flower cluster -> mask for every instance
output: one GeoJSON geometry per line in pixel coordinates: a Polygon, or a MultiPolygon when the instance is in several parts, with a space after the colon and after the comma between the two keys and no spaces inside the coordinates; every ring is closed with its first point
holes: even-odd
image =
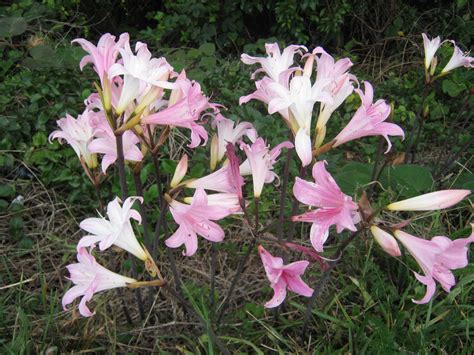
{"type": "MultiPolygon", "coordinates": [[[[277,307],[286,299],[287,289],[305,297],[313,296],[313,289],[304,282],[302,276],[314,260],[327,269],[323,253],[333,226],[338,234],[346,230],[356,233],[370,229],[377,243],[389,254],[396,257],[401,255],[399,241],[420,265],[424,275],[415,273],[415,277],[427,287],[427,294],[418,303],[427,303],[435,291],[435,279],[448,292],[455,283],[451,270],[467,265],[467,246],[474,241],[474,235],[464,239],[453,240],[439,236],[428,241],[403,232],[400,226],[391,226],[376,216],[380,211],[371,210],[370,204],[345,194],[330,173],[334,168],[319,156],[347,142],[369,136],[383,136],[388,144],[387,153],[391,148],[390,136],[404,137],[404,131],[396,124],[390,121],[391,107],[384,99],[375,100],[373,86],[365,80],[361,89],[358,79],[349,72],[353,64],[349,58],[336,59],[319,46],[310,52],[305,46],[291,45],[281,51],[277,43],[266,44],[267,57],[255,57],[243,54],[241,58],[246,65],[261,65],[251,76],[264,75],[255,82],[256,91],[240,98],[240,105],[254,99],[265,103],[270,114],[279,113],[289,128],[293,142],[268,140],[260,136],[252,123],[224,118],[224,108],[204,95],[198,82],[189,79],[184,70],[177,74],[165,58],[154,58],[146,44],[141,42],[131,46],[128,34],[122,34],[119,38],[105,33],[95,45],[84,39],[74,40],[88,53],[80,62],[81,69],[90,64],[98,76],[97,91],[87,98],[85,111],[76,118],[69,115],[57,121],[59,129],[51,133],[50,138],[65,141],[74,149],[88,176],[97,188],[110,168],[116,163],[122,190],[122,200],[117,197],[108,203],[105,216],[87,218],[78,225],[86,234],[77,243],[77,263],[69,265],[70,279],[74,285],[63,297],[64,308],[82,295],[78,310],[84,317],[93,315],[87,306],[94,293],[117,287],[140,287],[148,282],[117,274],[98,264],[92,254],[93,250],[105,251],[113,245],[143,261],[149,274],[165,283],[152,254],[160,239],[160,227],[166,230],[164,245],[169,248],[181,248],[183,256],[190,257],[199,252],[198,235],[213,244],[225,240],[225,232],[218,222],[229,216],[245,221],[255,239],[253,246],[260,242],[259,203],[265,191],[265,184],[280,184],[277,166],[283,149],[295,149],[301,163],[300,176],[296,176],[292,188],[296,208],[301,203],[306,211],[290,216],[293,223],[310,222],[309,242],[314,249],[295,243],[285,243],[281,235],[275,244],[302,252],[311,261],[301,260],[288,263],[285,257],[274,256],[260,244],[258,250],[266,274],[275,295],[265,304],[267,308],[277,307]],[[142,196],[127,197],[126,165],[133,169],[137,194],[141,194],[139,174],[148,157],[152,157],[155,167],[160,209],[151,246],[144,243],[134,230],[134,224],[146,221],[146,202],[142,196]],[[161,149],[176,129],[189,132],[189,143],[176,168],[168,186],[161,187],[159,157],[168,151],[161,149]],[[353,93],[360,98],[360,105],[342,130],[325,144],[327,125],[334,113],[353,93]],[[194,149],[207,145],[209,140],[209,170],[199,176],[187,177],[194,149]],[[174,229],[169,236],[164,225],[168,217],[174,221],[174,229]],[[255,224],[250,220],[248,207],[253,202],[255,209],[255,224]],[[312,164],[312,182],[304,178],[312,164]],[[142,204],[139,212],[131,207],[138,200],[142,204]],[[318,119],[313,122],[314,111],[318,119]]],[[[445,190],[390,204],[385,209],[391,211],[424,211],[451,207],[471,193],[466,190],[445,190]]],[[[439,37],[430,42],[424,34],[426,72],[436,66],[436,50],[441,45],[439,37]]],[[[447,72],[460,65],[471,66],[472,58],[460,53],[455,45],[455,53],[442,72],[447,72]]],[[[285,167],[281,201],[285,202],[290,160],[285,167]]],[[[285,220],[283,207],[279,221],[285,220]]]]}

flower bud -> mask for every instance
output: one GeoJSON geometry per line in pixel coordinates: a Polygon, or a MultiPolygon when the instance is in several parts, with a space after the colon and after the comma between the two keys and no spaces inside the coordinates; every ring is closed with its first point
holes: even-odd
{"type": "Polygon", "coordinates": [[[395,238],[390,234],[381,229],[374,225],[370,229],[373,236],[375,240],[382,248],[386,252],[392,256],[397,257],[401,255],[401,251],[400,250],[397,242],[395,238]]]}
{"type": "Polygon", "coordinates": [[[426,211],[442,209],[451,207],[459,202],[472,192],[469,190],[454,190],[443,190],[425,194],[412,198],[393,203],[386,206],[386,209],[393,211],[426,211]]]}
{"type": "Polygon", "coordinates": [[[186,174],[188,167],[188,155],[184,154],[178,164],[175,170],[174,175],[170,184],[171,188],[173,188],[177,187],[182,180],[186,174]]]}

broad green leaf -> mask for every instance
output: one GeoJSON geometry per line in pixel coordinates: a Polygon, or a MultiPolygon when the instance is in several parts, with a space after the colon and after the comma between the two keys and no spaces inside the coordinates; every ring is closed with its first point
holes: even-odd
{"type": "Polygon", "coordinates": [[[26,31],[27,27],[27,21],[22,17],[5,17],[0,19],[0,37],[11,37],[15,36],[20,35],[26,31]]]}

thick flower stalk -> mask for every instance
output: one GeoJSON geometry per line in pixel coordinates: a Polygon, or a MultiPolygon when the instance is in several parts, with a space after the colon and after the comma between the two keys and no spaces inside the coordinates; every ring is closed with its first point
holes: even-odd
{"type": "Polygon", "coordinates": [[[211,242],[221,242],[224,238],[224,232],[222,228],[213,221],[219,220],[231,214],[231,211],[221,206],[213,205],[209,204],[207,195],[202,188],[198,188],[195,193],[191,205],[185,204],[172,199],[169,203],[171,213],[176,223],[179,227],[172,236],[165,241],[166,245],[171,248],[177,248],[184,244],[186,249],[182,254],[186,256],[193,256],[197,250],[198,244],[197,234],[211,242]]]}
{"type": "Polygon", "coordinates": [[[301,278],[309,264],[309,261],[299,261],[284,265],[282,257],[275,257],[263,248],[263,246],[259,245],[258,250],[268,279],[274,292],[272,299],[265,303],[265,308],[273,308],[278,306],[286,299],[287,289],[305,297],[310,297],[313,293],[313,289],[308,286],[301,278]]]}
{"type": "Polygon", "coordinates": [[[351,197],[343,193],[332,177],[327,171],[325,167],[326,161],[319,161],[313,167],[312,174],[315,182],[308,182],[297,177],[293,188],[293,192],[296,199],[302,203],[318,209],[307,212],[301,215],[291,217],[294,222],[311,222],[310,240],[316,251],[323,252],[323,246],[329,235],[329,228],[334,224],[338,233],[340,233],[345,229],[356,231],[356,225],[360,220],[357,204],[353,202],[351,197]]]}
{"type": "Polygon", "coordinates": [[[148,259],[148,255],[135,235],[131,223],[131,219],[141,223],[141,216],[138,211],[132,209],[133,203],[138,200],[143,203],[142,197],[130,197],[125,200],[122,206],[120,204],[121,200],[117,197],[107,205],[107,213],[108,219],[104,218],[87,218],[80,223],[80,228],[91,234],[82,237],[77,246],[78,250],[82,248],[92,246],[98,243],[100,251],[107,249],[113,245],[115,245],[127,251],[144,261],[148,259]]]}
{"type": "Polygon", "coordinates": [[[77,255],[78,263],[71,264],[67,266],[70,275],[69,279],[73,282],[74,286],[65,293],[62,300],[62,304],[64,309],[77,298],[82,296],[79,306],[79,311],[82,316],[89,317],[95,314],[88,308],[87,304],[92,298],[94,294],[106,290],[120,287],[124,287],[137,282],[135,279],[117,274],[109,270],[97,263],[94,257],[88,252],[86,248],[79,248],[77,255]]]}

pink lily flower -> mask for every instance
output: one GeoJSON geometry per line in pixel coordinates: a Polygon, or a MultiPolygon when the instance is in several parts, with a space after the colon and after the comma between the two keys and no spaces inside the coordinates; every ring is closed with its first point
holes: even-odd
{"type": "Polygon", "coordinates": [[[425,70],[428,72],[431,65],[436,52],[441,45],[441,40],[439,36],[430,40],[426,34],[422,32],[423,41],[425,56],[424,64],[425,66],[425,70]]]}
{"type": "Polygon", "coordinates": [[[229,210],[220,206],[209,204],[207,195],[203,189],[199,188],[195,192],[191,205],[184,204],[174,200],[170,202],[170,210],[175,221],[179,226],[175,233],[164,242],[169,248],[177,248],[184,244],[186,248],[182,255],[189,256],[195,255],[198,245],[197,234],[208,240],[214,242],[221,242],[224,238],[224,232],[220,226],[213,221],[222,219],[232,213],[229,210]]]}
{"type": "Polygon", "coordinates": [[[129,37],[128,33],[122,33],[116,43],[115,39],[116,37],[107,32],[106,34],[102,35],[97,44],[97,46],[95,46],[90,42],[82,38],[73,40],[72,43],[79,43],[84,51],[88,52],[89,54],[83,57],[80,63],[80,69],[82,70],[87,63],[92,63],[95,71],[99,76],[103,87],[108,77],[107,75],[110,69],[115,63],[120,49],[124,48],[124,45],[129,43],[129,37]]]}
{"type": "Polygon", "coordinates": [[[393,257],[397,257],[401,256],[401,252],[397,242],[395,238],[390,234],[385,231],[374,225],[370,229],[373,236],[375,240],[382,248],[386,252],[393,257]]]}
{"type": "Polygon", "coordinates": [[[386,209],[393,211],[427,211],[448,208],[458,203],[472,192],[469,190],[459,190],[454,189],[450,190],[443,190],[425,194],[412,198],[392,203],[386,206],[386,209]]]}
{"type": "Polygon", "coordinates": [[[327,171],[325,167],[326,161],[320,161],[313,165],[312,173],[315,183],[309,182],[301,179],[297,176],[293,189],[293,193],[297,200],[304,204],[318,208],[317,210],[304,213],[304,214],[292,217],[292,221],[307,222],[312,222],[310,237],[311,242],[316,251],[323,252],[323,246],[329,235],[329,229],[332,225],[336,225],[337,232],[340,233],[345,229],[356,231],[355,223],[358,223],[360,218],[357,204],[353,202],[351,197],[343,193],[332,177],[327,171]]]}
{"type": "Polygon", "coordinates": [[[89,317],[95,314],[88,308],[87,304],[92,298],[94,294],[106,290],[121,287],[125,287],[129,284],[137,282],[135,279],[123,276],[113,272],[98,264],[93,256],[88,252],[86,248],[82,248],[78,250],[77,259],[79,263],[69,264],[67,268],[70,274],[69,278],[75,285],[64,294],[62,301],[62,307],[67,311],[67,306],[77,298],[83,296],[79,304],[79,311],[82,316],[89,317]]]}
{"type": "MultiPolygon", "coordinates": [[[[449,293],[451,289],[456,283],[455,278],[451,270],[462,268],[468,265],[467,253],[469,244],[474,242],[474,233],[469,237],[452,240],[444,236],[437,236],[427,240],[413,236],[400,230],[395,230],[394,235],[405,247],[414,258],[423,271],[424,275],[413,272],[418,281],[427,286],[426,293],[422,299],[412,301],[418,304],[425,304],[429,302],[433,296],[436,289],[436,285],[435,280],[439,282],[444,290],[449,293]]],[[[474,228],[474,224],[470,225],[474,228]]]]}
{"type": "MultiPolygon", "coordinates": [[[[239,106],[246,103],[253,99],[260,101],[268,105],[273,98],[273,92],[270,88],[270,84],[274,81],[268,77],[264,77],[260,80],[255,82],[257,90],[249,95],[240,97],[239,102],[239,106]]],[[[290,117],[288,108],[283,108],[277,111],[290,127],[290,117]]]]}
{"type": "Polygon", "coordinates": [[[265,303],[265,308],[273,308],[279,306],[284,301],[288,289],[302,296],[309,297],[313,294],[313,289],[308,286],[301,278],[301,276],[305,271],[309,264],[309,261],[299,261],[284,265],[282,258],[273,256],[260,245],[259,244],[258,249],[267,277],[271,283],[271,286],[274,290],[274,294],[271,300],[265,303]]]}
{"type": "Polygon", "coordinates": [[[306,46],[296,45],[291,45],[287,47],[281,52],[278,43],[267,43],[265,46],[268,57],[253,57],[246,54],[242,54],[241,59],[245,64],[250,65],[258,63],[263,67],[255,71],[252,75],[252,80],[258,72],[263,72],[275,82],[279,82],[282,74],[288,70],[294,64],[294,54],[302,54],[302,51],[306,52],[307,50],[306,46]]]}
{"type": "Polygon", "coordinates": [[[214,107],[209,102],[207,98],[202,94],[200,84],[194,81],[187,79],[182,79],[175,82],[177,87],[175,90],[179,99],[172,105],[156,113],[147,116],[142,119],[142,124],[153,124],[162,125],[183,127],[191,130],[191,142],[188,147],[193,148],[197,147],[202,141],[204,146],[208,138],[208,134],[204,127],[196,123],[200,119],[201,115],[205,110],[214,107]]]}
{"type": "Polygon", "coordinates": [[[217,131],[216,149],[211,151],[211,169],[214,170],[216,166],[223,158],[226,152],[226,145],[230,143],[234,144],[245,136],[247,136],[253,143],[257,137],[257,132],[251,123],[247,122],[238,123],[235,127],[235,122],[226,118],[220,114],[217,114],[213,123],[213,126],[217,131]]]}
{"type": "Polygon", "coordinates": [[[452,56],[446,65],[442,70],[441,73],[446,73],[450,71],[459,67],[463,66],[467,68],[471,68],[474,67],[474,57],[469,57],[469,52],[465,52],[465,53],[458,47],[454,44],[454,51],[452,56]]]}
{"type": "MultiPolygon", "coordinates": [[[[103,173],[105,174],[109,166],[114,163],[117,159],[116,137],[113,131],[103,115],[94,121],[94,134],[97,138],[92,141],[88,144],[88,148],[91,152],[96,153],[104,154],[101,164],[103,173]]],[[[143,155],[137,145],[141,141],[132,131],[128,130],[123,133],[122,137],[123,143],[124,159],[130,161],[140,161],[143,159],[143,155]]]]}
{"type": "MultiPolygon", "coordinates": [[[[174,89],[174,84],[168,82],[168,78],[173,73],[173,69],[168,63],[165,58],[152,58],[152,53],[148,50],[147,45],[141,42],[137,42],[135,49],[136,54],[133,53],[128,42],[126,42],[124,47],[119,50],[121,55],[122,61],[113,65],[110,69],[108,77],[113,78],[122,75],[124,80],[119,101],[116,108],[116,113],[119,115],[124,112],[128,105],[139,96],[143,97],[154,87],[170,89],[174,89]]],[[[159,95],[160,90],[154,90],[152,99],[159,95]]]]}
{"type": "Polygon", "coordinates": [[[93,140],[93,118],[96,114],[92,111],[86,110],[76,119],[68,114],[56,122],[60,129],[52,132],[49,137],[49,142],[53,139],[58,139],[61,143],[63,139],[72,147],[79,158],[84,161],[89,168],[95,168],[97,165],[97,156],[88,148],[88,144],[93,140]]]}
{"type": "Polygon", "coordinates": [[[252,174],[254,194],[254,197],[259,198],[263,189],[264,183],[270,183],[274,181],[274,179],[278,177],[272,170],[275,163],[283,148],[289,149],[293,148],[293,143],[286,141],[279,144],[270,151],[263,138],[259,137],[252,145],[241,143],[240,147],[246,154],[248,159],[241,164],[240,169],[240,174],[243,176],[252,174]]]}
{"type": "Polygon", "coordinates": [[[144,261],[148,259],[148,257],[142,246],[138,241],[133,230],[131,223],[132,218],[141,224],[141,217],[138,211],[131,208],[136,199],[143,203],[143,197],[128,197],[120,207],[121,200],[117,197],[107,205],[107,211],[108,221],[105,217],[97,218],[87,218],[80,223],[80,228],[91,234],[82,238],[77,245],[77,249],[93,246],[99,242],[99,249],[102,251],[107,249],[113,245],[115,245],[127,251],[144,261]]]}
{"type": "Polygon", "coordinates": [[[391,149],[391,143],[388,137],[389,135],[396,136],[400,136],[404,137],[404,132],[398,125],[391,123],[384,122],[389,116],[391,109],[389,105],[383,100],[379,100],[373,103],[373,87],[368,81],[364,82],[365,93],[358,89],[354,90],[361,96],[362,104],[356,112],[351,120],[341,132],[336,137],[334,147],[338,146],[349,141],[363,137],[377,135],[381,135],[387,140],[388,146],[386,153],[391,149]]]}

